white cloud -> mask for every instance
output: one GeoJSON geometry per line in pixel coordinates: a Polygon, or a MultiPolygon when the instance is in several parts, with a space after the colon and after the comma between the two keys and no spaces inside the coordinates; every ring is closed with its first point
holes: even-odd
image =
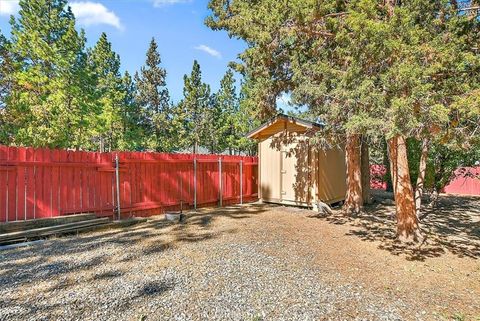
{"type": "Polygon", "coordinates": [[[112,26],[118,29],[123,30],[124,28],[120,21],[120,18],[112,11],[111,11],[102,4],[101,3],[86,1],[81,1],[79,2],[73,2],[69,4],[76,18],[77,22],[81,25],[87,26],[104,24],[112,26]]]}
{"type": "Polygon", "coordinates": [[[220,59],[222,56],[220,52],[214,49],[202,44],[193,48],[204,52],[212,56],[220,59]]]}
{"type": "Polygon", "coordinates": [[[191,0],[153,0],[153,3],[154,7],[161,7],[183,3],[187,3],[193,1],[191,0]]]}
{"type": "Polygon", "coordinates": [[[0,15],[4,15],[8,16],[14,14],[19,10],[19,6],[18,4],[19,0],[0,0],[0,15]]]}

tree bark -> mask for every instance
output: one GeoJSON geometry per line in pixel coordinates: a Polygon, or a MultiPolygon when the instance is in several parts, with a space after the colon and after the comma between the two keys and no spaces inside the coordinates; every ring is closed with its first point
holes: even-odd
{"type": "Polygon", "coordinates": [[[422,238],[415,209],[415,204],[412,185],[410,180],[409,167],[408,165],[406,139],[402,136],[396,136],[388,140],[389,153],[391,166],[392,178],[395,199],[397,223],[397,236],[399,240],[404,242],[421,241],[422,238]]]}
{"type": "Polygon", "coordinates": [[[384,0],[384,5],[386,6],[388,15],[389,17],[393,16],[394,10],[394,8],[396,4],[396,0],[384,0]]]}
{"type": "Polygon", "coordinates": [[[193,152],[194,154],[198,154],[198,142],[195,140],[193,147],[193,152]]]}
{"type": "Polygon", "coordinates": [[[386,185],[386,191],[389,192],[393,192],[393,187],[391,173],[391,169],[388,150],[388,145],[386,140],[383,140],[382,146],[383,150],[383,164],[385,167],[386,171],[384,177],[384,178],[386,185]]]}
{"type": "Polygon", "coordinates": [[[422,141],[421,154],[420,158],[418,175],[416,184],[415,193],[415,199],[416,215],[418,219],[420,218],[421,210],[422,198],[424,190],[424,185],[426,173],[427,160],[428,156],[428,147],[429,141],[426,137],[422,141]]]}
{"type": "Polygon", "coordinates": [[[362,192],[361,161],[361,152],[360,135],[347,135],[346,146],[346,151],[345,155],[346,159],[347,175],[346,182],[347,188],[344,206],[344,211],[348,214],[357,214],[361,211],[363,204],[362,192]]]}
{"type": "Polygon", "coordinates": [[[361,169],[362,191],[362,197],[364,205],[371,204],[372,202],[370,191],[370,185],[371,181],[370,172],[370,167],[369,148],[368,143],[366,137],[363,136],[361,143],[361,169]]]}

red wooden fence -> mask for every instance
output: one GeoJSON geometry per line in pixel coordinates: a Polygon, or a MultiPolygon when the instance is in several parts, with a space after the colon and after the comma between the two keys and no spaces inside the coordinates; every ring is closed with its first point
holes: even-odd
{"type": "Polygon", "coordinates": [[[443,189],[444,192],[450,194],[473,195],[480,195],[480,167],[469,167],[465,168],[461,168],[457,169],[453,178],[443,189]]]}
{"type": "Polygon", "coordinates": [[[225,205],[257,200],[257,158],[236,156],[150,153],[132,152],[104,153],[12,147],[0,146],[0,222],[60,216],[78,213],[93,212],[100,216],[113,216],[118,213],[117,198],[120,198],[120,210],[122,218],[158,214],[166,210],[179,209],[182,203],[184,209],[198,206],[225,205]],[[116,159],[117,155],[119,164],[118,171],[118,196],[117,192],[116,159]]]}
{"type": "MultiPolygon", "coordinates": [[[[463,167],[456,170],[451,180],[442,190],[443,192],[448,194],[471,195],[475,196],[480,194],[480,167],[463,167]]],[[[370,170],[371,178],[370,187],[373,189],[385,190],[387,186],[386,182],[384,182],[384,176],[386,173],[386,169],[384,165],[371,165],[370,170]]]]}

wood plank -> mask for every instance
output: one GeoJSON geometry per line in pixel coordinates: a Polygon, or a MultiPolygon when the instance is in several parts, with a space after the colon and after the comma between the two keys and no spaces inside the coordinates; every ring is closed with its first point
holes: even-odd
{"type": "MultiPolygon", "coordinates": [[[[27,207],[26,212],[26,218],[27,220],[36,218],[35,217],[35,167],[26,167],[26,203],[27,207]]],[[[35,155],[35,149],[31,148],[26,148],[26,157],[27,161],[34,161],[35,155]]]]}
{"type": "Polygon", "coordinates": [[[0,234],[31,229],[56,225],[96,219],[95,214],[75,214],[77,215],[61,216],[50,218],[34,219],[30,220],[10,222],[0,224],[0,234]]]}
{"type": "Polygon", "coordinates": [[[78,222],[64,224],[52,226],[33,229],[2,234],[0,234],[0,243],[5,241],[18,239],[23,238],[29,239],[44,236],[46,236],[58,233],[63,233],[69,231],[76,230],[81,228],[88,227],[96,225],[108,223],[110,219],[106,218],[100,218],[96,219],[78,222]]]}
{"type": "MultiPolygon", "coordinates": [[[[64,215],[69,207],[70,206],[69,201],[68,181],[71,179],[70,174],[70,168],[60,167],[59,170],[59,187],[60,191],[59,204],[60,215],[64,215]]],[[[60,161],[65,162],[68,160],[68,152],[65,150],[60,150],[59,157],[60,161]]]]}
{"type": "MultiPolygon", "coordinates": [[[[43,165],[35,165],[35,185],[34,206],[35,204],[34,213],[34,218],[42,218],[47,217],[45,214],[46,211],[44,207],[44,196],[43,181],[44,181],[43,174],[43,165]]],[[[35,149],[34,157],[36,161],[43,162],[43,149],[35,149]]]]}
{"type": "MultiPolygon", "coordinates": [[[[7,171],[5,170],[0,170],[0,222],[4,222],[7,221],[6,197],[7,193],[7,171]]],[[[6,146],[0,146],[0,163],[4,163],[7,159],[8,149],[6,146]]]]}
{"type": "MultiPolygon", "coordinates": [[[[80,211],[82,212],[88,209],[88,174],[87,170],[88,170],[85,166],[81,166],[80,171],[81,171],[80,176],[81,183],[80,198],[81,196],[80,205],[80,211]]],[[[83,164],[87,164],[88,162],[88,155],[89,153],[82,151],[80,153],[80,159],[83,164]]]]}
{"type": "MultiPolygon", "coordinates": [[[[52,167],[48,166],[43,166],[44,173],[43,186],[44,197],[45,207],[45,214],[49,217],[53,217],[53,203],[52,180],[52,167]]],[[[52,163],[52,150],[44,148],[43,151],[43,160],[48,163],[52,163]]]]}
{"type": "MultiPolygon", "coordinates": [[[[16,193],[17,197],[17,220],[27,220],[26,213],[26,167],[19,165],[17,172],[17,180],[16,185],[17,189],[16,193]]],[[[18,148],[18,161],[22,163],[26,161],[26,148],[18,148]]]]}
{"type": "MultiPolygon", "coordinates": [[[[7,202],[8,202],[7,209],[8,210],[7,217],[7,221],[16,221],[17,219],[17,172],[18,168],[19,167],[15,166],[15,170],[9,171],[7,173],[7,189],[8,193],[7,202]]],[[[8,147],[8,160],[17,160],[17,147],[8,147]]]]}
{"type": "MultiPolygon", "coordinates": [[[[74,192],[73,196],[75,201],[74,206],[72,209],[72,212],[75,213],[82,211],[82,187],[81,176],[82,170],[81,166],[78,166],[74,168],[74,179],[73,188],[74,192]]],[[[76,152],[72,151],[71,153],[72,157],[71,160],[76,163],[81,161],[81,152],[76,152]]]]}
{"type": "MultiPolygon", "coordinates": [[[[52,205],[51,212],[53,217],[60,216],[60,185],[59,187],[60,178],[59,167],[53,166],[51,169],[51,185],[52,205]]],[[[52,150],[51,155],[52,163],[56,163],[60,162],[60,150],[52,150]]]]}

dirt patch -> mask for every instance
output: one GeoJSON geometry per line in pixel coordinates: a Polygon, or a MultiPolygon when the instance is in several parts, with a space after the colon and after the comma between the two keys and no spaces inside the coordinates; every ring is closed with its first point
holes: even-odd
{"type": "Polygon", "coordinates": [[[138,226],[50,240],[30,247],[0,252],[0,319],[17,320],[61,319],[110,320],[320,320],[344,319],[351,320],[475,320],[480,317],[479,216],[479,200],[472,198],[442,198],[440,210],[429,212],[422,225],[428,235],[427,242],[420,247],[406,247],[393,241],[395,223],[390,206],[376,205],[368,208],[366,213],[356,218],[346,218],[337,211],[329,217],[318,217],[311,211],[287,207],[256,205],[208,210],[188,214],[184,224],[168,224],[160,218],[154,218],[138,226]]]}

